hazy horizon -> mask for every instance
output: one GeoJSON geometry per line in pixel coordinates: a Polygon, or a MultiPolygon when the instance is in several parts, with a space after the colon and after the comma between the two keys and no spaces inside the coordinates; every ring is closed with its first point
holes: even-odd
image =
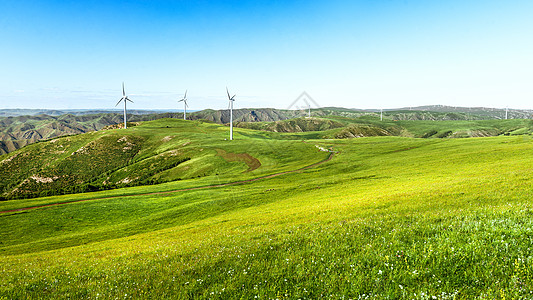
{"type": "MultiPolygon", "coordinates": [[[[505,106],[501,107],[481,106],[466,106],[456,105],[458,106],[439,104],[421,104],[423,105],[411,106],[385,107],[356,107],[334,106],[311,106],[311,109],[332,108],[340,108],[356,110],[391,110],[406,109],[432,106],[437,107],[454,107],[459,109],[464,108],[464,109],[475,108],[497,109],[506,110],[504,109],[517,110],[533,110],[533,108],[528,108],[505,106]]],[[[71,108],[60,107],[56,108],[38,107],[16,107],[6,108],[0,107],[0,110],[47,110],[54,111],[52,110],[61,111],[112,111],[123,112],[123,104],[115,107],[83,108],[85,107],[71,108]]],[[[178,104],[176,108],[172,107],[164,108],[133,107],[129,103],[126,110],[131,111],[158,111],[179,112],[183,112],[183,107],[180,108],[178,104]]],[[[286,107],[253,106],[241,107],[234,107],[234,110],[239,109],[264,109],[297,110],[306,108],[302,106],[286,107]]],[[[187,112],[201,111],[206,109],[219,110],[227,110],[230,108],[224,107],[218,108],[208,107],[200,109],[193,109],[187,108],[187,112]]]]}

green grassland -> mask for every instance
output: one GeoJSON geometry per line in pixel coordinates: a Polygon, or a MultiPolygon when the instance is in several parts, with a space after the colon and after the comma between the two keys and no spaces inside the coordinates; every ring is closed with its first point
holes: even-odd
{"type": "MultiPolygon", "coordinates": [[[[0,156],[41,140],[51,139],[67,135],[73,135],[90,132],[111,126],[117,128],[116,124],[121,122],[123,117],[121,113],[94,110],[90,111],[16,110],[0,110],[0,156]]],[[[340,117],[348,119],[356,119],[367,120],[378,117],[380,113],[375,111],[328,107],[311,109],[311,116],[323,122],[307,121],[304,117],[308,114],[307,110],[284,110],[268,108],[234,109],[233,114],[233,120],[243,127],[257,129],[262,126],[262,130],[289,132],[324,130],[337,128],[338,122],[331,123],[331,118],[340,117]],[[274,122],[288,119],[288,122],[274,122]],[[256,122],[264,122],[262,125],[256,122]]],[[[505,110],[486,108],[465,108],[438,106],[427,106],[406,110],[385,110],[384,115],[386,120],[407,121],[434,121],[501,120],[505,115],[505,110]]],[[[189,120],[203,120],[221,124],[228,124],[230,118],[228,110],[205,110],[192,112],[187,115],[189,120]]],[[[368,124],[364,126],[353,126],[336,136],[341,138],[380,135],[398,135],[394,132],[389,132],[368,124]]],[[[152,121],[164,118],[182,118],[182,113],[161,113],[132,110],[127,119],[132,122],[152,121]]],[[[531,112],[524,110],[511,110],[507,113],[511,119],[531,119],[531,112]]],[[[484,131],[463,132],[458,137],[486,135],[498,133],[498,131],[484,131]]],[[[442,137],[449,133],[445,131],[439,135],[442,137]]],[[[432,132],[425,132],[426,136],[432,132]]]]}
{"type": "MultiPolygon", "coordinates": [[[[318,118],[300,118],[271,122],[237,122],[236,127],[274,132],[295,133],[291,136],[310,138],[350,138],[380,136],[398,136],[422,138],[453,138],[484,137],[504,135],[525,135],[533,133],[533,120],[523,119],[495,120],[445,120],[441,121],[429,120],[396,120],[396,112],[387,112],[382,122],[377,115],[364,115],[356,118],[334,115],[318,118]]],[[[291,134],[283,137],[288,138],[291,134]]]]}
{"type": "Polygon", "coordinates": [[[4,172],[0,173],[0,196],[9,199],[26,198],[112,189],[130,186],[153,184],[216,175],[227,175],[233,179],[250,175],[268,174],[274,167],[277,171],[290,170],[303,166],[316,160],[320,154],[317,149],[300,142],[280,142],[270,134],[247,130],[242,130],[238,140],[230,144],[225,141],[227,134],[227,127],[200,121],[186,121],[174,119],[163,119],[155,121],[147,122],[128,131],[117,129],[99,131],[81,135],[64,137],[30,145],[20,150],[1,157],[0,164],[4,172]],[[252,169],[238,155],[245,152],[254,159],[258,159],[261,163],[252,169]],[[221,155],[221,151],[238,156],[230,159],[221,155]]]}
{"type": "MultiPolygon", "coordinates": [[[[385,136],[350,139],[311,139],[324,132],[279,133],[237,128],[234,141],[226,141],[228,127],[202,122],[158,120],[127,129],[93,133],[25,147],[35,152],[36,165],[27,167],[30,173],[45,165],[88,164],[90,160],[72,161],[72,153],[84,148],[96,161],[87,171],[102,180],[119,181],[132,174],[147,175],[141,180],[162,180],[162,184],[136,186],[98,192],[5,201],[0,202],[0,211],[47,204],[85,201],[0,214],[0,299],[52,298],[213,299],[314,299],[318,298],[387,299],[512,299],[533,297],[533,211],[531,200],[533,193],[533,139],[527,135],[456,139],[385,136]],[[102,140],[104,145],[116,145],[108,154],[118,161],[108,172],[98,168],[105,150],[98,146],[102,140]],[[51,161],[37,155],[58,144],[69,149],[51,161]],[[174,150],[185,160],[158,168],[174,150]],[[329,160],[331,153],[320,149],[333,149],[335,155],[329,160]],[[235,185],[220,185],[240,181],[235,185]]],[[[473,127],[471,123],[438,124],[430,122],[409,129],[415,137],[429,130],[475,130],[493,128],[509,133],[517,127],[527,128],[527,121],[513,123],[502,120],[473,127]]],[[[15,162],[18,151],[0,157],[15,162]]],[[[410,126],[392,121],[383,128],[410,126]]]]}

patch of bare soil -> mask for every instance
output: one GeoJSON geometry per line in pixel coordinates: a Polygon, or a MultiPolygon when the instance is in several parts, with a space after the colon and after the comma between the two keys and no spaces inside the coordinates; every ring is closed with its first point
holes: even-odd
{"type": "Polygon", "coordinates": [[[261,165],[260,161],[247,153],[229,153],[224,150],[220,149],[216,149],[219,156],[223,157],[226,161],[231,162],[245,162],[249,169],[244,172],[249,172],[254,170],[260,167],[261,165]]]}

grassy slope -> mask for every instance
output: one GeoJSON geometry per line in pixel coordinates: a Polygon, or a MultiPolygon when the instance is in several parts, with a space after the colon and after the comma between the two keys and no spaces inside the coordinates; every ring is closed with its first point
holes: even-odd
{"type": "MultiPolygon", "coordinates": [[[[40,115],[9,117],[0,117],[0,154],[8,153],[27,145],[45,139],[49,139],[65,135],[70,135],[97,130],[109,125],[122,123],[122,115],[118,113],[100,113],[93,111],[91,115],[80,112],[71,112],[77,115],[69,114],[57,115],[60,111],[48,111],[55,116],[40,115]]],[[[502,119],[502,110],[470,108],[455,109],[440,107],[422,107],[424,111],[408,110],[384,111],[385,119],[396,120],[463,120],[502,119]],[[438,111],[425,111],[432,108],[438,111]],[[477,111],[481,115],[476,115],[477,111]]],[[[292,110],[281,110],[265,108],[258,109],[234,109],[234,122],[240,122],[275,121],[291,119],[306,116],[308,111],[292,110]]],[[[375,119],[380,113],[340,108],[329,108],[312,109],[313,117],[328,118],[337,116],[354,119],[371,117],[375,119]]],[[[194,120],[205,119],[219,123],[229,123],[229,112],[225,110],[204,110],[188,114],[188,119],[194,120]]],[[[143,112],[133,110],[128,119],[133,122],[154,120],[164,118],[181,118],[182,113],[139,114],[143,112]]],[[[348,137],[352,135],[358,136],[362,134],[376,135],[376,131],[365,128],[344,132],[343,136],[348,137]]],[[[517,111],[513,110],[509,112],[511,118],[530,118],[529,114],[524,111],[517,111]]],[[[285,131],[283,121],[277,131],[285,131]]],[[[289,125],[287,129],[293,131],[289,125]]]]}
{"type": "Polygon", "coordinates": [[[485,120],[463,121],[418,121],[414,122],[406,121],[402,121],[394,122],[405,128],[412,136],[419,137],[476,137],[485,136],[512,135],[531,134],[533,131],[533,121],[524,119],[514,119],[510,120],[485,120]]]}
{"type": "Polygon", "coordinates": [[[31,116],[7,117],[0,117],[0,154],[8,153],[27,145],[45,139],[49,139],[60,136],[69,135],[73,135],[101,129],[102,127],[120,122],[120,115],[116,114],[105,114],[101,115],[96,115],[80,116],[66,115],[55,117],[43,115],[31,116]]]}
{"type": "Polygon", "coordinates": [[[0,158],[0,164],[5,171],[0,174],[0,191],[6,197],[19,197],[31,194],[45,196],[59,193],[121,187],[125,185],[134,185],[187,179],[214,175],[230,174],[235,178],[247,178],[252,175],[267,174],[273,170],[286,170],[305,165],[317,159],[317,148],[298,142],[277,141],[271,138],[272,134],[268,134],[247,130],[239,130],[235,135],[240,139],[231,144],[224,140],[228,134],[228,128],[221,125],[172,119],[164,119],[145,123],[125,131],[120,129],[95,132],[78,136],[61,138],[48,142],[34,144],[0,158]],[[231,153],[245,152],[260,160],[262,166],[249,172],[246,163],[242,161],[229,161],[217,153],[221,150],[231,153]],[[297,160],[295,153],[303,154],[304,160],[297,160]],[[279,150],[275,154],[272,149],[279,150]],[[242,142],[248,146],[243,147],[242,142]]]}
{"type": "MultiPolygon", "coordinates": [[[[52,116],[48,115],[24,115],[13,117],[0,117],[0,154],[8,153],[16,150],[26,145],[40,141],[67,135],[72,135],[99,130],[107,126],[114,125],[121,125],[123,121],[123,115],[120,113],[95,113],[79,115],[65,114],[52,116]]],[[[179,118],[178,113],[164,113],[160,114],[146,114],[138,115],[129,114],[128,121],[132,122],[147,121],[165,118],[179,118]]]]}
{"type": "MultiPolygon", "coordinates": [[[[329,141],[309,141],[309,145],[333,146],[339,152],[333,160],[315,168],[243,185],[158,195],[134,195],[184,185],[202,185],[207,178],[125,190],[132,195],[46,208],[0,216],[1,239],[0,297],[33,297],[176,298],[202,297],[221,298],[313,298],[344,295],[354,297],[425,298],[422,293],[440,298],[507,297],[530,297],[533,274],[530,251],[533,246],[531,194],[533,144],[529,136],[470,139],[414,139],[387,137],[329,141]]],[[[35,201],[61,201],[95,196],[91,194],[2,203],[5,207],[26,206],[35,201]]],[[[232,146],[247,149],[258,140],[236,141],[232,146]]],[[[221,181],[233,179],[228,175],[213,176],[221,181]]],[[[118,190],[98,194],[123,192],[118,190]]]]}
{"type": "Polygon", "coordinates": [[[284,135],[284,138],[345,138],[380,136],[399,136],[423,138],[454,138],[481,137],[505,135],[525,135],[533,133],[533,121],[524,119],[500,120],[455,120],[451,121],[413,120],[396,121],[387,116],[381,122],[379,118],[370,114],[356,118],[331,115],[323,118],[301,118],[272,122],[237,123],[237,127],[278,132],[291,132],[291,135],[284,135]]]}

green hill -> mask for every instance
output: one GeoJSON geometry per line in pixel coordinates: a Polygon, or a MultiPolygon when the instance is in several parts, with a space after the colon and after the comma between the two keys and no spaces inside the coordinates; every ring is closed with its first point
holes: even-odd
{"type": "MultiPolygon", "coordinates": [[[[202,121],[194,121],[195,126],[191,126],[189,122],[176,119],[160,119],[156,121],[147,122],[128,131],[116,130],[103,130],[88,134],[64,137],[31,145],[2,159],[0,164],[5,172],[0,174],[0,198],[9,199],[54,195],[111,189],[139,185],[146,185],[206,176],[233,170],[216,162],[223,156],[216,146],[225,138],[223,133],[224,126],[202,121]],[[153,128],[158,128],[158,134],[153,134],[153,128]]],[[[235,122],[237,128],[249,129],[240,131],[241,136],[249,138],[265,137],[283,140],[324,139],[339,139],[378,136],[399,136],[423,138],[457,138],[531,134],[533,130],[533,121],[527,120],[421,121],[410,121],[380,120],[372,116],[361,117],[357,119],[335,116],[324,118],[301,118],[272,122],[235,122]]],[[[294,147],[289,142],[286,147],[294,147]]]]}
{"type": "MultiPolygon", "coordinates": [[[[292,166],[290,153],[297,151],[307,152],[311,150],[318,153],[313,147],[291,142],[280,143],[274,140],[262,139],[263,149],[260,144],[247,150],[248,155],[232,150],[244,141],[235,141],[232,145],[226,142],[228,127],[200,121],[185,121],[177,119],[161,119],[156,121],[146,122],[127,130],[103,130],[86,134],[59,138],[30,145],[18,151],[0,157],[0,161],[3,171],[0,175],[0,195],[5,199],[23,198],[112,189],[129,186],[144,185],[215,175],[249,172],[256,175],[269,171],[272,165],[292,166]],[[274,155],[273,149],[286,151],[285,158],[274,155]],[[249,164],[255,164],[252,169],[249,164]]],[[[267,134],[242,130],[239,137],[246,141],[248,136],[268,138],[267,134]]]]}
{"type": "Polygon", "coordinates": [[[448,121],[418,121],[414,122],[408,121],[399,121],[395,123],[405,129],[409,136],[421,138],[455,138],[478,137],[484,137],[504,135],[520,135],[533,133],[533,120],[521,119],[511,119],[509,120],[492,120],[448,121]]]}
{"type": "MultiPolygon", "coordinates": [[[[431,105],[427,106],[412,107],[411,110],[428,112],[449,113],[460,114],[472,116],[475,118],[484,119],[505,119],[506,108],[473,107],[462,107],[439,105],[431,105]]],[[[531,119],[533,115],[533,111],[529,109],[516,109],[508,108],[508,119],[531,119]]],[[[403,110],[409,110],[404,108],[403,110]]]]}
{"type": "Polygon", "coordinates": [[[373,115],[369,115],[353,118],[332,115],[327,117],[317,118],[300,118],[271,122],[235,122],[236,127],[275,132],[296,133],[307,133],[296,136],[311,138],[352,138],[378,136],[400,136],[422,138],[452,138],[483,137],[505,135],[520,135],[533,133],[533,121],[524,119],[502,120],[443,120],[439,121],[429,120],[398,120],[385,117],[383,121],[373,115]]]}
{"type": "MultiPolygon", "coordinates": [[[[122,124],[123,120],[123,115],[118,113],[101,113],[97,114],[84,114],[80,115],[66,114],[58,116],[42,115],[22,116],[0,117],[0,155],[11,152],[29,144],[42,140],[52,139],[60,136],[73,135],[100,130],[107,126],[118,125],[122,124]]],[[[165,113],[163,114],[152,114],[130,115],[128,121],[134,122],[147,121],[165,118],[177,117],[177,114],[165,113]]]]}
{"type": "MultiPolygon", "coordinates": [[[[100,182],[116,182],[141,176],[143,180],[173,180],[161,184],[131,187],[82,194],[0,201],[0,298],[95,298],[174,299],[205,298],[222,299],[287,298],[420,299],[529,298],[532,292],[533,278],[530,250],[533,246],[531,194],[533,139],[527,135],[468,139],[416,138],[386,136],[351,139],[306,139],[318,131],[280,133],[237,128],[234,141],[225,141],[229,128],[217,124],[195,121],[160,120],[144,123],[126,130],[108,130],[34,144],[0,157],[5,165],[18,161],[27,179],[46,183],[52,175],[37,170],[68,170],[77,180],[67,182],[77,185],[88,172],[100,182]]],[[[432,131],[471,129],[472,123],[428,123],[423,126],[408,128],[413,136],[432,131]]],[[[491,123],[474,123],[483,128],[495,127],[506,132],[522,124],[509,122],[502,126],[491,123]]],[[[389,121],[406,129],[410,123],[389,121]]],[[[350,121],[339,117],[331,125],[350,121]]],[[[342,130],[344,126],[319,132],[342,130]]],[[[370,118],[366,124],[380,122],[370,118]]]]}
{"type": "MultiPolygon", "coordinates": [[[[61,111],[33,110],[0,110],[0,115],[3,113],[14,116],[0,117],[0,155],[11,152],[24,146],[42,140],[51,139],[59,136],[72,135],[99,130],[107,126],[116,126],[122,124],[122,114],[85,110],[71,111],[67,114],[61,111]],[[47,113],[52,115],[19,115],[26,113],[43,113],[47,113]]],[[[339,124],[322,125],[313,127],[311,123],[307,124],[290,124],[282,121],[302,119],[307,115],[307,111],[297,110],[285,110],[266,108],[258,109],[234,109],[234,121],[238,123],[240,127],[282,132],[300,132],[322,130],[337,128],[339,124]],[[273,125],[262,125],[246,124],[247,123],[278,122],[273,125]]],[[[388,110],[384,111],[385,120],[398,121],[462,121],[491,120],[502,119],[502,111],[497,109],[471,108],[455,108],[440,106],[417,107],[415,110],[388,110]]],[[[312,118],[327,119],[333,120],[337,118],[351,119],[351,123],[356,123],[360,120],[367,121],[379,117],[379,112],[372,110],[361,110],[331,107],[311,109],[312,118]]],[[[398,130],[389,131],[381,125],[374,123],[348,128],[337,136],[342,137],[350,137],[384,135],[398,135],[398,130]]],[[[207,110],[188,113],[188,120],[205,120],[221,124],[229,123],[229,110],[207,110]]],[[[166,118],[181,118],[183,113],[157,113],[153,111],[137,111],[133,110],[130,114],[128,120],[132,122],[148,121],[166,118]]],[[[530,119],[530,111],[520,110],[510,110],[510,119],[530,119]]],[[[475,136],[496,135],[498,131],[491,130],[483,132],[463,133],[457,136],[475,136]]]]}

